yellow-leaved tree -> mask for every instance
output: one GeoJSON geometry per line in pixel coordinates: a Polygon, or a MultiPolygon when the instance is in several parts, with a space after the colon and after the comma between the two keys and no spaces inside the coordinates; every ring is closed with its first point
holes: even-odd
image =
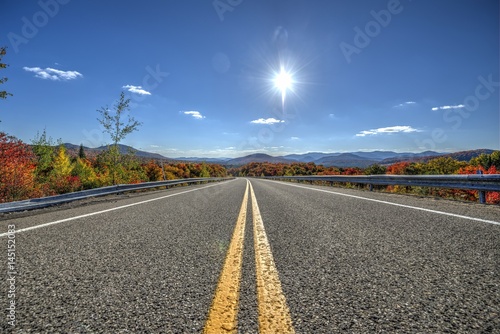
{"type": "Polygon", "coordinates": [[[60,194],[75,191],[81,189],[81,182],[79,177],[70,175],[73,169],[70,158],[67,153],[65,146],[61,143],[54,158],[53,164],[53,168],[51,172],[50,179],[50,185],[52,189],[56,194],[60,194]]]}

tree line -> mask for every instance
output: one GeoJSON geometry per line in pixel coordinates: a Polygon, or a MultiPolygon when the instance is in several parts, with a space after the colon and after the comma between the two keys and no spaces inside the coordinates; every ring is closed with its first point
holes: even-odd
{"type": "MultiPolygon", "coordinates": [[[[490,154],[482,154],[468,161],[459,161],[449,157],[438,157],[425,162],[410,162],[406,161],[394,163],[387,166],[378,164],[374,164],[366,168],[347,168],[327,167],[310,163],[269,163],[253,162],[242,166],[228,169],[228,174],[233,176],[242,177],[285,176],[330,175],[375,175],[379,174],[400,175],[434,175],[457,174],[500,174],[500,151],[495,151],[490,154]]],[[[477,191],[471,191],[451,189],[422,187],[390,186],[376,186],[375,189],[380,191],[449,198],[464,200],[477,201],[478,195],[477,191]]],[[[500,192],[487,192],[487,203],[500,204],[500,192]]],[[[339,186],[360,187],[359,185],[346,185],[338,184],[339,186]]]]}
{"type": "Polygon", "coordinates": [[[133,153],[127,154],[117,154],[115,147],[110,145],[107,149],[94,156],[87,156],[82,145],[77,154],[71,155],[63,144],[57,145],[44,131],[32,140],[31,145],[0,131],[0,202],[6,202],[53,195],[111,185],[116,184],[125,184],[198,177],[223,177],[227,175],[226,169],[221,165],[201,163],[166,163],[162,161],[139,159],[133,153]]]}

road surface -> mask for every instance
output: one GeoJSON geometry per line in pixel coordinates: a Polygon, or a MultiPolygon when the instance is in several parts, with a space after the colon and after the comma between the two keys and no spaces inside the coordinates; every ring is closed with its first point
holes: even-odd
{"type": "Polygon", "coordinates": [[[0,284],[2,316],[0,332],[33,333],[54,332],[69,333],[231,333],[272,333],[276,332],[321,333],[423,332],[500,333],[500,207],[475,204],[263,180],[240,178],[222,183],[175,188],[166,190],[108,197],[59,207],[0,216],[0,237],[4,278],[0,284]]]}

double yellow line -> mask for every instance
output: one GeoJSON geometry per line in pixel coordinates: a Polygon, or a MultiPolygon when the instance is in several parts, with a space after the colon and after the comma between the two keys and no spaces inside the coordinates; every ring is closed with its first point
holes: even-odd
{"type": "Polygon", "coordinates": [[[278,273],[275,265],[256,198],[251,183],[247,180],[246,188],[240,211],[216,290],[204,329],[204,333],[236,333],[239,295],[243,254],[244,235],[247,211],[248,196],[249,190],[252,204],[254,241],[256,269],[256,279],[259,319],[259,333],[295,333],[290,314],[281,286],[278,273]]]}

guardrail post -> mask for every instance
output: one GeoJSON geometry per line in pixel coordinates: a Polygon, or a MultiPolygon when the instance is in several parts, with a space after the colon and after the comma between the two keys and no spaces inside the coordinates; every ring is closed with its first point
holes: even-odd
{"type": "Polygon", "coordinates": [[[486,193],[487,192],[479,190],[481,191],[478,191],[479,195],[479,203],[484,204],[486,204],[486,193]]]}
{"type": "MultiPolygon", "coordinates": [[[[486,204],[486,192],[482,190],[480,190],[478,191],[479,199],[479,203],[484,204],[486,204]]],[[[478,169],[476,172],[476,174],[482,175],[483,173],[483,171],[478,169]]]]}
{"type": "Polygon", "coordinates": [[[368,187],[369,187],[369,191],[373,191],[373,184],[369,184],[368,187]]]}

